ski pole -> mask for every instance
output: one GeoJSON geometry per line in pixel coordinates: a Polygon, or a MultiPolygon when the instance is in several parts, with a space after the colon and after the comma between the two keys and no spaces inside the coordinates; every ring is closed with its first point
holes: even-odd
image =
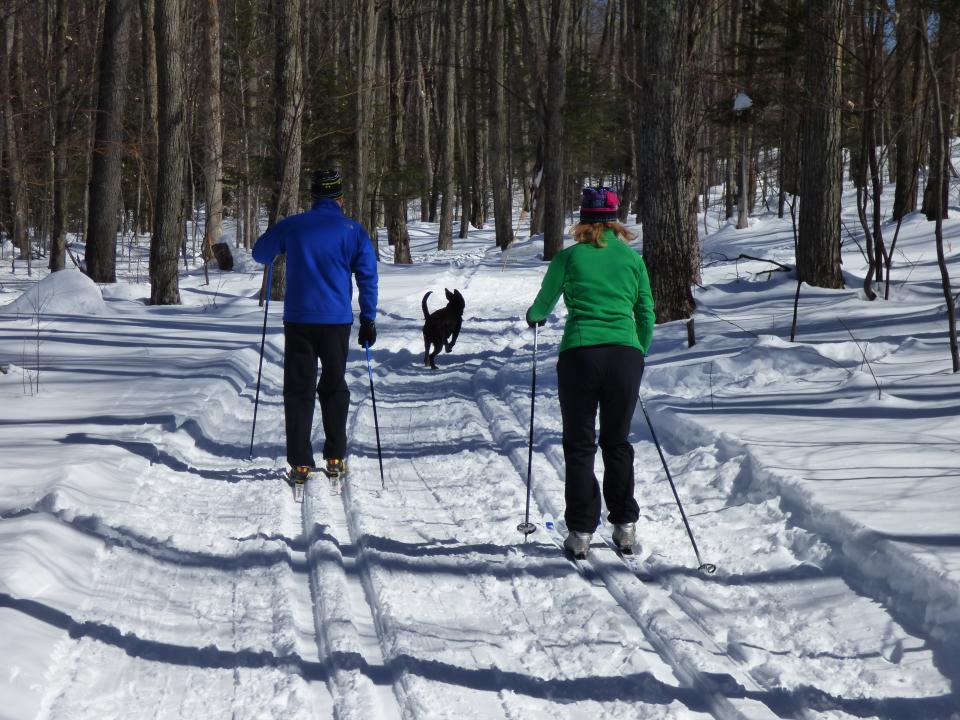
{"type": "Polygon", "coordinates": [[[379,468],[381,477],[382,489],[385,489],[385,481],[383,467],[381,445],[377,415],[374,387],[371,357],[369,343],[365,343],[366,355],[370,388],[374,418],[379,468]]]}
{"type": "Polygon", "coordinates": [[[248,459],[252,459],[256,423],[260,388],[262,371],[265,339],[272,280],[272,271],[273,263],[271,262],[268,267],[267,272],[267,279],[265,289],[265,297],[263,326],[260,351],[253,420],[251,434],[249,455],[248,459]]]}
{"type": "Polygon", "coordinates": [[[526,495],[525,520],[517,526],[517,530],[524,534],[525,538],[536,531],[536,526],[529,521],[531,489],[534,420],[536,380],[536,366],[538,335],[538,325],[534,324],[534,342],[532,362],[531,407],[529,432],[528,465],[526,495]]]}
{"type": "Polygon", "coordinates": [[[705,563],[702,559],[683,508],[675,485],[671,475],[664,455],[658,440],[648,413],[643,402],[642,397],[639,398],[641,407],[665,471],[692,546],[699,564],[698,570],[711,574],[716,573],[716,566],[711,563],[705,563]]]}

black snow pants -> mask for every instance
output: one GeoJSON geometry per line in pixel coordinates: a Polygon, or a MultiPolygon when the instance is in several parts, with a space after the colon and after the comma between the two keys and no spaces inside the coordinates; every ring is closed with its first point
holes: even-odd
{"type": "Polygon", "coordinates": [[[285,322],[284,388],[283,392],[286,430],[287,460],[290,465],[315,467],[311,437],[316,395],[319,399],[324,435],[323,458],[344,458],[346,454],[346,426],[350,397],[345,375],[351,324],[309,324],[285,322]],[[318,359],[322,368],[317,382],[318,359]]]}
{"type": "Polygon", "coordinates": [[[639,349],[616,345],[599,345],[567,349],[560,353],[557,366],[559,397],[562,419],[562,438],[565,462],[565,521],[569,530],[594,533],[600,522],[601,509],[600,490],[594,471],[594,461],[597,447],[596,422],[599,407],[599,441],[604,465],[603,495],[608,511],[608,520],[614,524],[634,522],[639,518],[639,508],[634,498],[633,448],[628,439],[644,366],[644,355],[639,349]]]}

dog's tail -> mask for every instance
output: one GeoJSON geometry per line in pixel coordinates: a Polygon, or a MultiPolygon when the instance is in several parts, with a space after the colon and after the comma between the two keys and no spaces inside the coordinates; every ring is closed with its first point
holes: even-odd
{"type": "Polygon", "coordinates": [[[425,318],[429,317],[429,313],[427,305],[427,301],[428,297],[432,294],[432,291],[428,291],[423,297],[421,305],[424,317],[425,318]]]}

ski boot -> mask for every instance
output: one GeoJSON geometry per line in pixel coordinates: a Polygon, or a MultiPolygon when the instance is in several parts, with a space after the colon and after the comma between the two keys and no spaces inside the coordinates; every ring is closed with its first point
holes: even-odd
{"type": "Polygon", "coordinates": [[[331,494],[340,495],[342,491],[342,487],[344,478],[347,473],[347,468],[344,459],[336,458],[327,458],[326,461],[324,472],[330,481],[331,494]]]}
{"type": "Polygon", "coordinates": [[[296,466],[291,468],[287,480],[293,489],[294,495],[295,502],[303,502],[304,486],[309,476],[311,468],[308,466],[296,466]]]}
{"type": "Polygon", "coordinates": [[[585,559],[591,543],[592,533],[574,531],[570,530],[564,542],[564,549],[568,552],[575,558],[579,560],[585,559]]]}
{"type": "Polygon", "coordinates": [[[615,524],[612,535],[613,543],[622,554],[627,555],[633,554],[633,549],[636,539],[636,522],[615,524]]]}

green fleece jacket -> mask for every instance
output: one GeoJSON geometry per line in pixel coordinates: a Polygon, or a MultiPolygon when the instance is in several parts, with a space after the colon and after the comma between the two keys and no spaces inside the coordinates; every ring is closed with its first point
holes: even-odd
{"type": "Polygon", "coordinates": [[[568,314],[559,351],[575,347],[608,344],[636,347],[646,354],[652,340],[654,321],[654,303],[648,275],[642,256],[617,237],[612,231],[606,230],[603,235],[608,244],[603,249],[582,242],[565,249],[552,258],[537,297],[525,316],[530,323],[546,320],[562,293],[568,314]]]}

